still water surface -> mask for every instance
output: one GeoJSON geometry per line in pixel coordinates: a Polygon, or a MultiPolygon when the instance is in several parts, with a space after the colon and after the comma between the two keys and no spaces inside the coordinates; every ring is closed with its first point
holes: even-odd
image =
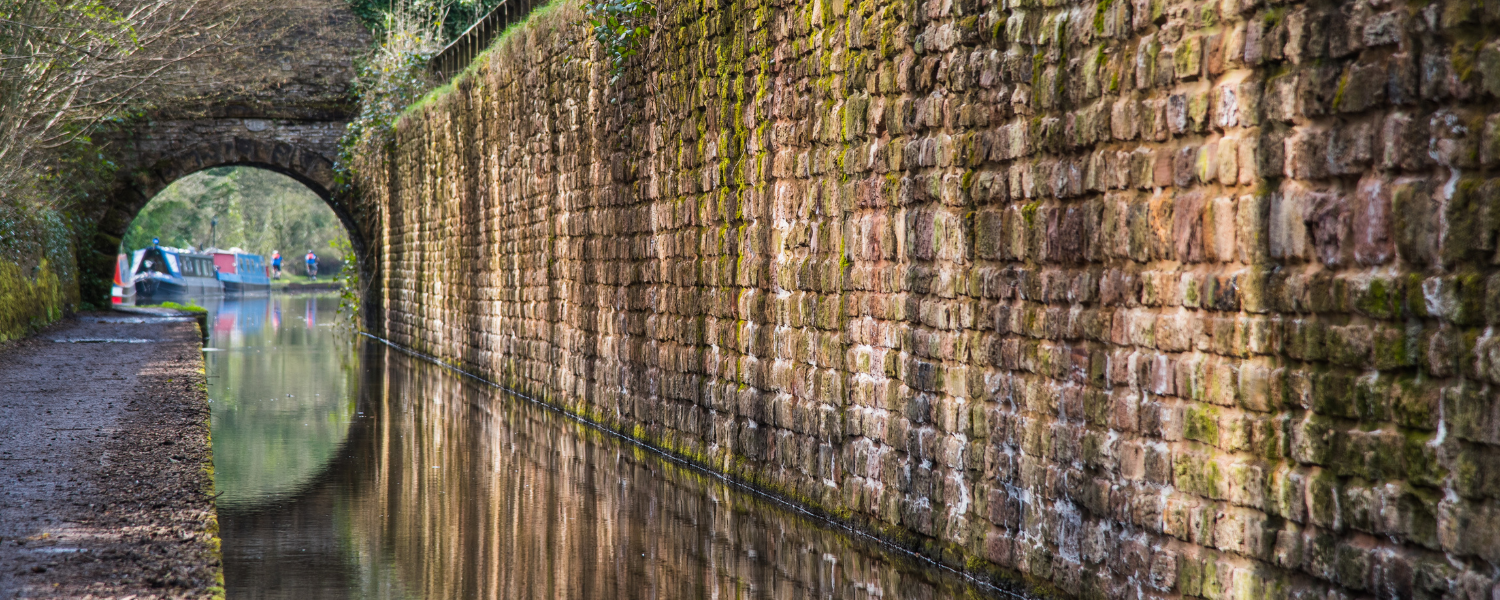
{"type": "Polygon", "coordinates": [[[273,296],[200,301],[209,307],[211,336],[206,353],[225,574],[229,600],[273,598],[425,598],[916,598],[991,597],[1000,592],[975,588],[958,578],[592,428],[550,410],[337,327],[336,296],[273,296]]]}

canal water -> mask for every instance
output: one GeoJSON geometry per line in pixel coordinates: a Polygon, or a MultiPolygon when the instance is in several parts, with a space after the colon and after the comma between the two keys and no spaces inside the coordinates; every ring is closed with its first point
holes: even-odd
{"type": "Polygon", "coordinates": [[[1014,597],[995,589],[976,587],[956,575],[821,521],[486,384],[341,328],[335,295],[275,295],[199,302],[210,308],[210,339],[205,350],[212,414],[213,453],[228,599],[727,598],[935,598],[1014,597]]]}

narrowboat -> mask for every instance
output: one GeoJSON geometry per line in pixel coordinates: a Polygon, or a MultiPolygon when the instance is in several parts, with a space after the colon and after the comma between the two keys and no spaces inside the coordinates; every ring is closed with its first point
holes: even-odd
{"type": "Polygon", "coordinates": [[[129,255],[121,253],[117,256],[111,290],[112,304],[133,305],[136,292],[133,280],[133,274],[131,268],[131,259],[129,255]]]}
{"type": "Polygon", "coordinates": [[[265,260],[260,255],[246,254],[232,250],[213,252],[213,264],[217,271],[217,276],[227,294],[251,292],[265,292],[270,290],[270,272],[265,260]]]}
{"type": "Polygon", "coordinates": [[[166,299],[190,296],[208,296],[222,294],[224,289],[214,272],[214,260],[212,256],[169,247],[155,246],[134,251],[132,277],[135,294],[140,298],[166,299]]]}

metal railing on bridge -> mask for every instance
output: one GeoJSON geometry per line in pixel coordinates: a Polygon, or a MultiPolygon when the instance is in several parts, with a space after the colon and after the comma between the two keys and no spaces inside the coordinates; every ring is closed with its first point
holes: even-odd
{"type": "Polygon", "coordinates": [[[429,60],[429,68],[440,81],[446,81],[458,74],[476,58],[509,26],[524,19],[536,8],[546,4],[548,0],[506,0],[497,6],[429,60]]]}

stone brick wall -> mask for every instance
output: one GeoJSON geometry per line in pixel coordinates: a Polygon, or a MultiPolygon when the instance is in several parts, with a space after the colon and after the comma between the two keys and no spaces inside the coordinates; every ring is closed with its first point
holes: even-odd
{"type": "Polygon", "coordinates": [[[1461,0],[1310,2],[1115,0],[998,4],[975,0],[747,0],[668,4],[659,42],[615,84],[566,5],[501,40],[469,77],[401,121],[395,146],[366,153],[365,201],[377,208],[375,305],[388,338],[564,407],[984,576],[1019,573],[1032,583],[1082,597],[1342,597],[1495,598],[1500,551],[1500,340],[1489,327],[1500,319],[1499,180],[1489,178],[1500,156],[1500,42],[1492,41],[1500,4],[1461,0]]]}
{"type": "Polygon", "coordinates": [[[236,27],[219,43],[205,48],[202,59],[188,63],[185,69],[162,75],[176,85],[163,90],[167,97],[154,98],[150,116],[157,119],[209,118],[236,118],[323,121],[347,120],[358,108],[353,92],[356,59],[371,47],[371,35],[345,0],[259,0],[239,3],[247,10],[238,16],[236,27]]]}

